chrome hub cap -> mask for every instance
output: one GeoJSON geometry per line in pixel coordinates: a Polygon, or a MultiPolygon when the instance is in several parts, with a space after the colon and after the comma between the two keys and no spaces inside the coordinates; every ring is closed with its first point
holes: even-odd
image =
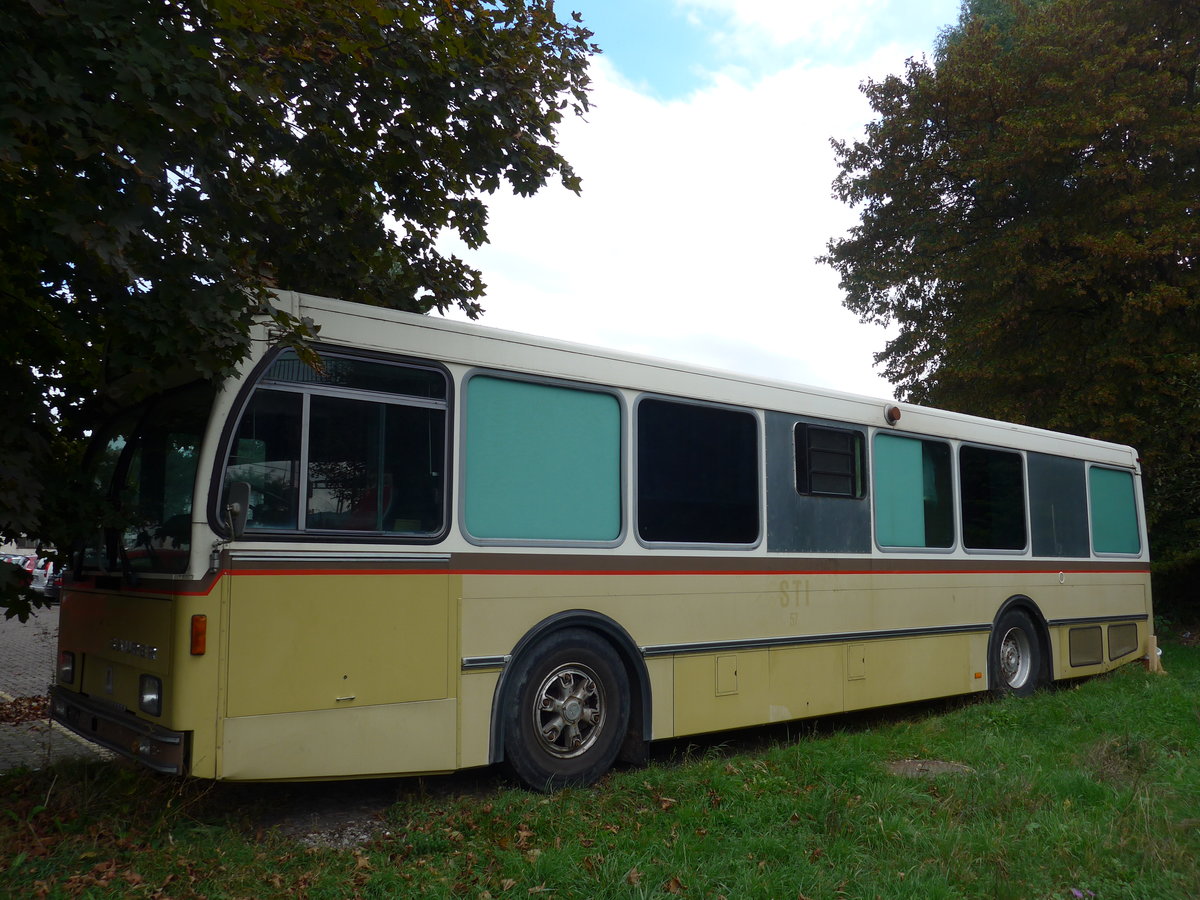
{"type": "Polygon", "coordinates": [[[1009,628],[1003,637],[1000,646],[1000,668],[1003,681],[1009,687],[1018,688],[1024,685],[1030,677],[1031,654],[1028,636],[1021,628],[1009,628]]]}
{"type": "Polygon", "coordinates": [[[595,743],[603,727],[605,698],[603,688],[593,672],[586,666],[575,662],[559,666],[545,678],[539,687],[532,712],[534,729],[543,750],[558,758],[571,758],[584,753],[595,743]]]}

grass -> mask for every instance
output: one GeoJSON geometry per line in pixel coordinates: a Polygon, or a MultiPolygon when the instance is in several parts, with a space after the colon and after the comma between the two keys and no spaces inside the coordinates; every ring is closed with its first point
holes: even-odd
{"type": "MultiPolygon", "coordinates": [[[[289,786],[244,786],[170,780],[116,764],[73,764],[0,778],[0,896],[385,898],[415,896],[493,898],[692,897],[841,898],[1191,898],[1200,895],[1200,647],[1167,646],[1164,678],[1130,665],[1108,676],[1041,692],[1028,700],[947,702],[662,746],[649,766],[615,772],[594,788],[541,796],[509,788],[494,774],[388,782],[394,801],[374,824],[375,836],[355,847],[311,847],[267,825],[289,786]],[[959,763],[957,770],[927,778],[893,775],[889,765],[908,758],[959,763]]],[[[348,785],[320,788],[353,800],[357,789],[348,785]]]]}

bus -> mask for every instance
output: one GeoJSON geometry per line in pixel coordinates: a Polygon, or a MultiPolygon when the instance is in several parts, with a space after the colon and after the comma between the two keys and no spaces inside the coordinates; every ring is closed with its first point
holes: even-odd
{"type": "Polygon", "coordinates": [[[537,791],[595,782],[618,760],[638,762],[652,741],[974,692],[1024,695],[1051,681],[1096,675],[1154,653],[1148,550],[1138,456],[1129,447],[912,405],[766,380],[316,296],[281,291],[279,306],[318,325],[321,366],[309,366],[261,326],[237,378],[182,385],[116,418],[94,440],[91,469],[131,522],[79,557],[62,597],[53,718],[76,733],[160,772],[231,781],[338,779],[439,773],[500,763],[537,791]]]}

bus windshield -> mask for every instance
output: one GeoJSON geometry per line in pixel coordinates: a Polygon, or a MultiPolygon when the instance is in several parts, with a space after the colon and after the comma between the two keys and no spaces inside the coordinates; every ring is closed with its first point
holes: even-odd
{"type": "Polygon", "coordinates": [[[124,566],[136,571],[174,573],[186,571],[190,549],[192,506],[200,444],[214,397],[213,385],[201,382],[163,396],[114,422],[114,427],[98,439],[103,442],[96,457],[98,478],[112,472],[112,492],[127,520],[116,541],[124,566]]]}

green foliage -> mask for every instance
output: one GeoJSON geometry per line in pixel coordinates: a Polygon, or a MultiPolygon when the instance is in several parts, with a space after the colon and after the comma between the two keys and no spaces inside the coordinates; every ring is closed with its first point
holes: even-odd
{"type": "Polygon", "coordinates": [[[848,307],[866,320],[895,324],[898,333],[876,358],[910,400],[1133,444],[1145,458],[1155,550],[1169,555],[1200,542],[1195,502],[1200,480],[1200,222],[1195,213],[1200,193],[1200,6],[1163,0],[1134,4],[1111,0],[982,0],[965,4],[960,26],[943,36],[936,62],[909,60],[905,72],[862,87],[878,116],[861,142],[834,144],[841,170],[834,192],[860,209],[861,221],[847,236],[830,242],[825,260],[839,272],[848,307]]]}
{"type": "Polygon", "coordinates": [[[1200,549],[1180,554],[1171,559],[1157,562],[1152,565],[1154,607],[1156,615],[1156,632],[1179,630],[1200,631],[1200,549]]]}
{"type": "MultiPolygon", "coordinates": [[[[1192,898],[1200,878],[1200,821],[1195,812],[1200,783],[1200,648],[1167,646],[1164,677],[1131,664],[1108,676],[1057,687],[1025,699],[955,701],[807,723],[800,738],[776,727],[660,747],[649,767],[612,773],[597,787],[545,795],[506,789],[486,774],[381,782],[371,791],[383,816],[362,810],[363,793],[346,784],[321,788],[334,821],[333,837],[344,836],[345,814],[358,809],[358,841],[311,846],[269,826],[293,786],[185,783],[111,764],[72,765],[0,777],[7,814],[0,812],[0,893],[6,896],[409,897],[704,897],[1071,898],[1192,898]],[[924,776],[911,777],[914,759],[927,763],[924,776]]],[[[293,797],[302,835],[324,816],[293,797]]]]}
{"type": "MultiPolygon", "coordinates": [[[[531,195],[553,177],[577,192],[580,180],[555,147],[555,129],[566,114],[586,111],[590,31],[556,19],[552,0],[444,0],[316,2],[293,0],[179,0],[114,4],[100,0],[15,0],[0,7],[0,311],[0,371],[6,427],[0,430],[0,533],[62,537],[49,494],[74,477],[70,446],[114,409],[190,379],[223,377],[247,353],[249,320],[265,311],[269,289],[283,287],[420,312],[457,306],[476,316],[484,287],[479,272],[436,248],[439,234],[453,232],[472,248],[486,241],[487,210],[480,197],[504,186],[531,195]]],[[[300,346],[312,335],[310,323],[274,314],[285,341],[300,346]]]]}

